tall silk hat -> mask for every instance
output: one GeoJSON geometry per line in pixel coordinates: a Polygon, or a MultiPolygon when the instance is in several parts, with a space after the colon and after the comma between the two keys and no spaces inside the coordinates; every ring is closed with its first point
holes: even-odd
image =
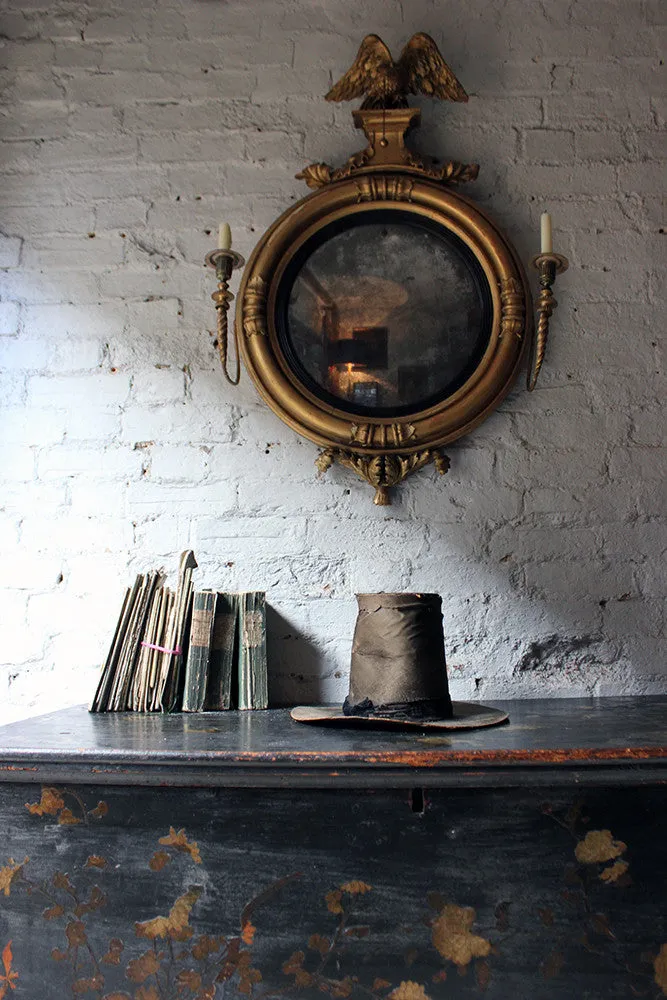
{"type": "Polygon", "coordinates": [[[388,724],[417,728],[466,729],[494,725],[509,720],[506,713],[477,703],[453,702],[449,693],[442,622],[441,597],[436,594],[401,593],[357,594],[359,608],[352,648],[349,692],[342,706],[298,706],[291,711],[292,718],[300,722],[354,723],[371,725],[388,724]]]}

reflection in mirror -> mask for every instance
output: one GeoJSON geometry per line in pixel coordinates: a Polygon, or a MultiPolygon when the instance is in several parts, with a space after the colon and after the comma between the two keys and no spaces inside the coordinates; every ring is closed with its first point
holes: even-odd
{"type": "Polygon", "coordinates": [[[446,398],[462,385],[478,364],[488,344],[491,324],[491,306],[488,285],[480,264],[460,239],[442,227],[404,211],[385,210],[358,214],[324,228],[303,245],[286,272],[278,294],[279,336],[290,366],[314,394],[347,412],[382,416],[414,413],[446,398]]]}

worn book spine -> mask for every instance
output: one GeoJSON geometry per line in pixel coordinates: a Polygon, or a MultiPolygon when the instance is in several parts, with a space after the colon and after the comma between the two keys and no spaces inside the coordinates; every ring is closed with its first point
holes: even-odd
{"type": "Polygon", "coordinates": [[[159,667],[162,655],[161,651],[164,647],[167,616],[171,593],[168,588],[164,587],[160,591],[160,606],[156,631],[155,648],[150,651],[150,658],[148,672],[148,679],[142,705],[142,711],[149,711],[154,710],[154,701],[159,675],[159,667]]]}
{"type": "Polygon", "coordinates": [[[90,712],[104,712],[106,708],[123,644],[129,616],[138,585],[136,579],[133,588],[127,588],[114,635],[100,679],[97,689],[90,708],[90,712]]]}
{"type": "Polygon", "coordinates": [[[147,624],[155,589],[160,585],[162,578],[161,571],[151,571],[146,575],[144,585],[142,589],[135,619],[131,624],[128,648],[128,655],[123,666],[123,672],[119,679],[119,683],[113,708],[118,711],[132,710],[132,692],[138,664],[142,648],[141,644],[145,637],[147,624]]]}
{"type": "Polygon", "coordinates": [[[186,712],[200,712],[204,710],[207,676],[215,616],[217,593],[213,591],[196,591],[193,596],[193,602],[187,659],[185,674],[182,710],[186,712]]]}
{"type": "Polygon", "coordinates": [[[222,592],[217,594],[217,598],[210,657],[204,710],[211,711],[229,710],[232,706],[232,675],[238,635],[238,612],[239,600],[236,594],[222,592]]]}
{"type": "Polygon", "coordinates": [[[119,711],[125,708],[122,693],[127,682],[127,678],[131,668],[132,660],[136,647],[136,637],[137,623],[140,619],[145,600],[148,577],[140,573],[135,580],[135,592],[129,608],[129,615],[123,641],[113,679],[105,711],[119,711]]]}
{"type": "Polygon", "coordinates": [[[239,709],[264,709],[268,707],[268,691],[266,645],[266,613],[265,592],[247,592],[239,595],[239,648],[238,665],[239,709]]]}
{"type": "Polygon", "coordinates": [[[163,711],[163,698],[172,661],[169,651],[174,626],[175,612],[175,591],[167,589],[164,627],[160,644],[162,648],[157,654],[156,675],[151,705],[151,711],[163,711]]]}
{"type": "Polygon", "coordinates": [[[153,648],[157,643],[157,628],[162,597],[164,579],[160,578],[151,599],[143,635],[140,639],[140,647],[131,690],[129,706],[133,711],[140,711],[145,710],[145,694],[149,679],[150,660],[153,652],[153,648]]]}
{"type": "Polygon", "coordinates": [[[181,554],[179,566],[179,577],[174,602],[174,610],[168,642],[169,665],[166,670],[165,685],[160,693],[159,704],[161,711],[179,711],[182,703],[184,650],[186,633],[192,602],[192,575],[197,563],[192,550],[186,550],[181,554]]]}

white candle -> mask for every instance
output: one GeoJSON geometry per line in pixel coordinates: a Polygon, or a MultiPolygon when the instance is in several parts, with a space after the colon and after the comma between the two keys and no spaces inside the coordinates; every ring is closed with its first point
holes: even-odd
{"type": "Polygon", "coordinates": [[[552,230],[552,222],[550,214],[547,212],[541,213],[541,227],[541,253],[545,254],[553,252],[552,230]]]}
{"type": "Polygon", "coordinates": [[[230,225],[226,222],[220,224],[219,229],[218,249],[228,250],[231,249],[232,241],[232,237],[230,225]]]}

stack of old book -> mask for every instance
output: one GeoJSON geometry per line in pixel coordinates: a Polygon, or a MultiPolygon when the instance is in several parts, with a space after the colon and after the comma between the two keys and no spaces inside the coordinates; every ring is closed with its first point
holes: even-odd
{"type": "Polygon", "coordinates": [[[165,576],[161,570],[140,574],[126,593],[114,635],[91,708],[92,712],[121,711],[152,712],[194,712],[226,710],[231,708],[262,709],[268,706],[265,593],[261,592],[231,593],[194,589],[192,575],[197,565],[193,552],[188,550],[181,555],[178,582],[175,592],[164,586],[165,576]]]}

